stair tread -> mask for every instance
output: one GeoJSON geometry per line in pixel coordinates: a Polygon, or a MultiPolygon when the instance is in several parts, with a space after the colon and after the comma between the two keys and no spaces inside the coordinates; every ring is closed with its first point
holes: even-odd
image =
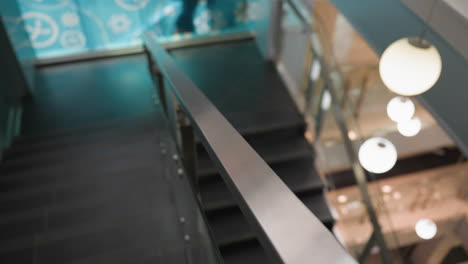
{"type": "MultiPolygon", "coordinates": [[[[304,138],[300,136],[296,136],[276,142],[271,142],[270,140],[258,141],[252,143],[251,145],[260,156],[270,165],[279,162],[296,159],[307,156],[313,156],[313,150],[304,138]]],[[[217,171],[206,152],[201,152],[198,157],[198,174],[201,181],[208,179],[211,177],[216,176],[217,171]]]]}
{"type": "Polygon", "coordinates": [[[141,198],[141,206],[145,205],[146,202],[151,202],[150,198],[157,194],[155,189],[154,191],[148,181],[141,183],[130,184],[127,186],[115,187],[105,192],[96,193],[75,199],[60,201],[47,206],[46,205],[17,211],[2,215],[0,219],[0,225],[5,224],[12,223],[16,221],[23,221],[27,219],[35,219],[43,217],[46,213],[50,221],[51,215],[72,215],[76,211],[97,208],[113,208],[133,205],[131,204],[141,198]]]}
{"type": "Polygon", "coordinates": [[[237,245],[222,249],[221,252],[225,264],[252,264],[265,263],[269,263],[272,261],[268,257],[266,253],[260,244],[257,240],[248,241],[241,243],[237,244],[237,245]]]}
{"type": "Polygon", "coordinates": [[[44,229],[28,234],[5,240],[0,240],[0,252],[15,250],[24,247],[29,247],[32,241],[36,246],[45,244],[56,241],[64,240],[83,235],[96,233],[102,230],[111,228],[128,226],[130,228],[135,227],[137,223],[143,220],[148,222],[154,218],[152,210],[147,210],[128,215],[115,219],[101,218],[94,221],[83,223],[70,227],[55,228],[51,230],[44,229]]]}
{"type": "MultiPolygon", "coordinates": [[[[290,120],[283,120],[280,122],[269,124],[265,124],[261,126],[254,126],[243,128],[238,129],[238,131],[245,139],[248,143],[261,139],[277,140],[289,137],[292,135],[299,135],[304,133],[306,126],[306,122],[302,119],[292,119],[290,120]]],[[[196,136],[196,140],[198,144],[198,147],[203,147],[200,139],[196,136]]]]}
{"type": "MultiPolygon", "coordinates": [[[[227,246],[231,244],[254,239],[255,235],[251,226],[247,221],[238,207],[226,209],[221,212],[217,212],[212,215],[208,214],[208,218],[211,225],[214,236],[219,246],[222,247],[227,246]]],[[[309,208],[322,223],[327,222],[332,222],[333,219],[327,207],[323,193],[313,193],[301,195],[299,198],[309,208]]]]}
{"type": "Polygon", "coordinates": [[[135,173],[126,177],[117,178],[96,184],[97,182],[83,186],[86,188],[71,188],[59,190],[56,190],[8,200],[0,201],[0,214],[5,214],[33,209],[39,207],[46,207],[73,202],[84,198],[95,197],[102,197],[108,195],[119,195],[117,194],[136,190],[143,187],[147,184],[153,182],[154,176],[149,172],[154,172],[154,170],[144,172],[136,177],[135,173]]]}
{"type": "MultiPolygon", "coordinates": [[[[324,185],[320,177],[312,165],[314,161],[312,157],[305,158],[278,164],[272,166],[272,168],[291,190],[296,193],[314,190],[321,192],[324,185]]],[[[220,176],[210,181],[201,182],[200,189],[205,210],[210,211],[237,205],[232,195],[220,176]]]]}
{"type": "Polygon", "coordinates": [[[66,163],[71,161],[84,160],[102,156],[111,155],[115,152],[120,152],[138,150],[142,145],[147,144],[156,143],[156,138],[150,134],[143,136],[125,137],[118,141],[114,141],[108,140],[88,145],[80,145],[76,146],[72,149],[64,149],[43,153],[39,153],[36,155],[32,155],[25,157],[21,157],[13,159],[7,159],[1,164],[0,169],[3,172],[14,170],[16,171],[29,168],[34,167],[35,169],[51,165],[66,163]]]}
{"type": "Polygon", "coordinates": [[[44,143],[50,141],[48,140],[54,141],[58,139],[65,139],[68,137],[72,138],[79,137],[86,137],[91,136],[95,133],[100,133],[104,131],[118,131],[121,129],[125,130],[126,129],[142,125],[146,125],[153,122],[158,115],[156,112],[149,112],[144,114],[130,117],[98,122],[99,123],[92,123],[87,125],[52,131],[45,132],[37,134],[24,134],[15,139],[15,145],[29,144],[39,142],[44,143]]]}
{"type": "Polygon", "coordinates": [[[1,173],[3,174],[0,178],[0,183],[12,181],[20,181],[23,179],[30,179],[41,180],[40,176],[46,175],[50,177],[55,176],[65,176],[82,173],[94,173],[106,169],[110,169],[111,166],[120,166],[119,162],[125,162],[131,166],[131,162],[135,162],[140,159],[145,160],[157,157],[159,154],[155,142],[151,140],[146,142],[136,142],[136,143],[124,146],[125,145],[118,146],[114,149],[101,154],[91,155],[84,154],[77,159],[69,160],[48,165],[25,167],[17,166],[1,173]]]}
{"type": "Polygon", "coordinates": [[[100,145],[104,146],[112,144],[116,144],[121,141],[129,141],[138,137],[148,137],[156,134],[156,126],[153,124],[147,124],[136,127],[131,127],[115,131],[111,130],[102,131],[92,135],[82,135],[69,139],[57,139],[46,142],[40,142],[32,144],[13,145],[15,146],[5,152],[5,161],[27,159],[41,158],[45,156],[53,156],[54,154],[71,152],[88,147],[100,145]]]}
{"type": "Polygon", "coordinates": [[[0,260],[3,254],[18,251],[22,251],[34,247],[37,263],[65,263],[76,260],[98,255],[108,251],[124,250],[133,246],[136,244],[152,246],[154,248],[160,248],[174,246],[182,241],[177,241],[169,240],[167,235],[161,233],[158,227],[153,225],[156,215],[151,215],[125,219],[116,219],[102,223],[101,225],[91,225],[72,230],[53,232],[34,236],[34,239],[25,239],[21,241],[9,241],[0,247],[0,260]]]}
{"type": "Polygon", "coordinates": [[[181,249],[177,248],[171,250],[167,249],[156,248],[152,245],[143,244],[145,245],[132,245],[129,247],[122,249],[114,250],[93,256],[84,258],[78,260],[66,262],[66,264],[100,264],[104,263],[123,264],[145,264],[156,263],[179,264],[185,261],[185,256],[179,253],[181,249]]]}
{"type": "Polygon", "coordinates": [[[79,177],[61,177],[59,176],[49,182],[43,182],[42,184],[32,185],[28,185],[24,188],[18,188],[4,192],[0,192],[0,203],[13,202],[16,200],[28,199],[36,199],[42,196],[52,195],[58,192],[64,192],[68,191],[72,192],[80,189],[96,187],[96,184],[103,183],[106,181],[111,181],[120,180],[127,177],[148,173],[148,171],[154,171],[154,166],[153,161],[149,160],[141,164],[132,164],[131,168],[124,167],[116,172],[79,175],[79,177]]]}
{"type": "Polygon", "coordinates": [[[22,215],[23,219],[9,219],[10,221],[0,224],[0,229],[2,232],[2,237],[0,241],[15,239],[43,233],[46,232],[54,232],[57,230],[72,230],[79,226],[88,225],[95,225],[100,222],[107,222],[117,220],[123,218],[132,218],[139,214],[149,212],[155,212],[156,207],[153,202],[136,203],[138,199],[132,198],[127,198],[131,201],[124,201],[114,200],[86,205],[84,204],[59,211],[42,212],[42,215],[36,213],[36,215],[22,215]],[[117,205],[114,203],[120,203],[117,205]]]}

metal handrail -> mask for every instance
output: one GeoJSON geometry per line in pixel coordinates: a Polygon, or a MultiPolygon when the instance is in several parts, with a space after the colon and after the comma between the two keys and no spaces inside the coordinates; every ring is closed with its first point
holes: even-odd
{"type": "Polygon", "coordinates": [[[321,66],[325,84],[325,89],[330,92],[331,102],[331,108],[341,134],[346,152],[348,157],[364,203],[371,223],[373,227],[373,232],[369,243],[375,243],[379,246],[383,263],[386,264],[392,263],[392,258],[386,244],[385,239],[380,226],[377,215],[373,206],[367,187],[366,173],[360,164],[352,142],[349,138],[348,130],[346,122],[333,81],[331,78],[331,70],[324,57],[318,52],[317,48],[314,44],[314,37],[317,33],[313,25],[310,13],[294,0],[282,0],[287,3],[299,19],[305,30],[308,35],[307,41],[309,41],[311,49],[321,66]]]}
{"type": "Polygon", "coordinates": [[[144,37],[147,50],[160,75],[169,85],[168,89],[172,92],[195,129],[208,153],[229,189],[234,195],[243,213],[251,225],[266,252],[275,263],[334,263],[339,264],[356,263],[335,238],[325,227],[280,179],[277,175],[226,119],[212,103],[179,68],[174,60],[169,54],[158,42],[155,35],[149,31],[144,37]]]}

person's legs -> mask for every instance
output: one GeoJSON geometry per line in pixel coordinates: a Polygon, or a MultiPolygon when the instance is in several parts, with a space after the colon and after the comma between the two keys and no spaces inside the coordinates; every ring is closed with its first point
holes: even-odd
{"type": "Polygon", "coordinates": [[[180,32],[193,32],[194,28],[193,21],[193,15],[198,2],[198,0],[183,0],[183,9],[177,21],[177,31],[180,32]]]}

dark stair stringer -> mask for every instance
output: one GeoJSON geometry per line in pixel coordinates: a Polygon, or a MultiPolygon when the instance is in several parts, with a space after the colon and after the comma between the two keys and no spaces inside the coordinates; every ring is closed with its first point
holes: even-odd
{"type": "MultiPolygon", "coordinates": [[[[301,200],[330,230],[333,226],[334,220],[331,215],[324,197],[324,185],[314,166],[314,151],[304,137],[305,123],[273,65],[263,60],[253,40],[240,41],[176,50],[172,52],[177,62],[195,83],[238,130],[252,146],[301,200]]],[[[202,146],[198,143],[198,177],[202,203],[214,236],[226,264],[249,263],[269,263],[269,259],[257,240],[251,227],[242,214],[233,197],[214,167],[202,146]]]]}

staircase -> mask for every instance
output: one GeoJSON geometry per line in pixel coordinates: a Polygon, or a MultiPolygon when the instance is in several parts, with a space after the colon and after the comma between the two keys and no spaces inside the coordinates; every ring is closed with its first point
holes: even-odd
{"type": "MultiPolygon", "coordinates": [[[[189,219],[202,219],[189,189],[180,185],[181,179],[187,179],[179,174],[180,163],[174,159],[175,147],[160,109],[150,114],[42,134],[21,136],[5,154],[0,167],[0,263],[28,264],[141,263],[214,263],[208,261],[210,253],[203,253],[210,245],[198,243],[199,234],[203,220],[189,222],[189,219]],[[198,261],[190,260],[190,256],[199,256],[198,261]]],[[[184,48],[171,51],[179,65],[312,212],[330,229],[333,225],[333,219],[326,204],[323,193],[324,186],[314,167],[314,151],[304,138],[305,123],[290,97],[273,64],[264,61],[252,39],[217,44],[184,48]]],[[[270,263],[269,259],[220,176],[202,146],[198,144],[198,176],[201,202],[210,228],[225,263],[270,263]]],[[[140,55],[141,65],[147,65],[140,55]]],[[[100,62],[88,62],[87,67],[100,62]]],[[[72,75],[73,70],[65,73],[72,75]]]]}
{"type": "Polygon", "coordinates": [[[165,167],[159,148],[160,130],[157,115],[149,114],[142,116],[41,135],[25,136],[18,139],[12,148],[5,153],[5,158],[0,167],[0,263],[5,264],[97,263],[185,263],[183,234],[177,227],[178,217],[175,211],[169,185],[164,173],[165,167]]]}
{"type": "MultiPolygon", "coordinates": [[[[323,193],[324,186],[314,166],[314,151],[304,138],[305,124],[273,64],[264,61],[252,39],[177,50],[172,52],[179,65],[192,79],[195,83],[241,133],[251,145],[316,216],[330,229],[333,225],[333,220],[326,203],[323,193]]],[[[222,256],[226,264],[243,263],[269,263],[269,259],[263,250],[228,189],[212,164],[206,151],[199,144],[198,149],[198,173],[201,198],[208,221],[222,256]]]]}
{"type": "MultiPolygon", "coordinates": [[[[278,175],[296,194],[313,213],[330,229],[333,225],[333,219],[328,209],[323,193],[323,184],[313,165],[314,163],[313,152],[303,136],[303,129],[297,126],[262,132],[255,134],[246,135],[247,140],[278,175]]],[[[209,224],[214,234],[217,244],[226,263],[268,263],[268,259],[251,229],[249,224],[243,216],[234,199],[221,178],[213,168],[205,151],[199,150],[199,166],[200,188],[202,200],[209,224]]],[[[297,223],[300,224],[300,218],[297,223]]]]}

